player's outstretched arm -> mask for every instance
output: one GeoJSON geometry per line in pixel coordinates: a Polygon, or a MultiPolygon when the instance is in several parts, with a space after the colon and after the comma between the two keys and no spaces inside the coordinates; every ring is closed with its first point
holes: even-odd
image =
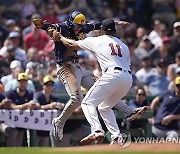
{"type": "Polygon", "coordinates": [[[69,39],[68,39],[64,37],[59,33],[54,32],[54,36],[54,37],[58,38],[56,37],[58,36],[55,36],[56,35],[58,35],[59,36],[58,40],[62,42],[65,46],[73,50],[80,50],[81,49],[76,41],[69,39]]]}
{"type": "Polygon", "coordinates": [[[43,19],[37,18],[35,19],[32,20],[32,21],[34,24],[36,28],[46,30],[48,32],[49,29],[51,28],[52,29],[56,29],[57,31],[59,26],[60,27],[58,23],[56,24],[52,24],[42,20],[43,19]]]}
{"type": "Polygon", "coordinates": [[[54,24],[46,23],[48,22],[41,20],[43,19],[37,18],[39,19],[33,19],[33,22],[36,27],[36,28],[46,30],[48,35],[50,36],[50,38],[54,40],[53,36],[53,32],[56,31],[61,31],[61,29],[59,25],[58,24],[54,24]]]}
{"type": "MultiPolygon", "coordinates": [[[[83,29],[84,34],[85,33],[89,33],[91,31],[96,30],[100,30],[102,25],[102,22],[98,22],[100,23],[93,23],[95,24],[89,23],[85,24],[84,28],[83,29]]],[[[130,24],[131,23],[124,21],[114,21],[116,26],[120,26],[127,27],[128,26],[129,28],[130,24]]]]}

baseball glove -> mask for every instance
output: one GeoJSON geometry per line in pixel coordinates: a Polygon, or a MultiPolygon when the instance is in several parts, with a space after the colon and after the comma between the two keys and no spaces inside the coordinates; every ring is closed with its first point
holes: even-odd
{"type": "Polygon", "coordinates": [[[33,21],[34,25],[38,28],[42,28],[44,23],[43,23],[42,19],[36,18],[38,19],[33,19],[33,21]]]}

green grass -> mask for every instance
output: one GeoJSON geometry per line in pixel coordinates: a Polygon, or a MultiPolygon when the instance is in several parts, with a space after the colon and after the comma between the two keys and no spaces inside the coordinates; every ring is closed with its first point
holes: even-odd
{"type": "Polygon", "coordinates": [[[81,151],[67,151],[66,149],[66,151],[60,148],[0,148],[0,154],[179,154],[180,152],[176,151],[178,152],[168,152],[170,151],[166,152],[139,152],[135,151],[137,152],[129,151],[128,152],[124,151],[94,151],[90,152],[84,151],[85,152],[81,151]]]}

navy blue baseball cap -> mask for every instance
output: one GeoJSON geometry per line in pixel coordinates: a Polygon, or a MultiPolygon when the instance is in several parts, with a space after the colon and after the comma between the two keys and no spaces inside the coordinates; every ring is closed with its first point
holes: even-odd
{"type": "Polygon", "coordinates": [[[103,20],[101,28],[103,29],[101,30],[108,31],[116,31],[115,26],[115,22],[114,21],[110,19],[105,19],[107,20],[103,20]]]}

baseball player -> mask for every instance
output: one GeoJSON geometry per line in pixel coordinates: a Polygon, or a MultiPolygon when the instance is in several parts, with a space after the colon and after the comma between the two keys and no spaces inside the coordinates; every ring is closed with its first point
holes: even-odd
{"type": "MultiPolygon", "coordinates": [[[[58,140],[61,140],[63,137],[63,128],[66,121],[71,115],[76,108],[79,107],[83,97],[80,86],[82,85],[84,87],[88,90],[95,83],[90,73],[79,65],[76,52],[73,50],[67,48],[63,43],[59,41],[59,35],[55,35],[54,31],[55,32],[61,33],[64,37],[73,39],[74,40],[79,40],[83,38],[83,34],[89,32],[93,30],[100,30],[102,23],[92,24],[86,23],[86,17],[82,13],[77,11],[73,11],[65,22],[61,23],[55,24],[44,23],[41,19],[34,19],[33,22],[37,28],[41,28],[47,31],[51,38],[54,40],[55,46],[54,50],[56,58],[57,66],[57,73],[58,77],[65,85],[67,92],[70,97],[70,99],[63,110],[61,114],[58,118],[53,119],[54,130],[53,133],[54,137],[58,140]]],[[[133,114],[133,116],[130,116],[131,119],[140,115],[144,109],[134,109],[130,107],[124,103],[117,103],[119,104],[115,107],[129,115],[133,114]]],[[[130,23],[122,21],[120,22],[116,22],[116,25],[128,26],[130,23]]]]}
{"type": "Polygon", "coordinates": [[[80,49],[89,50],[95,54],[97,58],[101,68],[103,72],[102,76],[100,77],[90,89],[83,100],[81,106],[83,110],[84,114],[86,118],[90,124],[92,133],[80,141],[83,146],[84,145],[90,144],[97,140],[97,141],[101,141],[104,137],[104,132],[100,123],[96,109],[98,107],[99,112],[107,128],[112,135],[112,142],[118,141],[119,137],[121,136],[120,131],[116,122],[116,119],[112,109],[126,94],[130,88],[132,84],[132,77],[130,69],[130,55],[128,47],[114,35],[116,32],[114,20],[107,19],[102,22],[102,32],[104,35],[97,37],[89,37],[83,40],[75,41],[67,39],[59,34],[60,36],[60,41],[69,48],[73,50],[78,50],[80,49]]]}

